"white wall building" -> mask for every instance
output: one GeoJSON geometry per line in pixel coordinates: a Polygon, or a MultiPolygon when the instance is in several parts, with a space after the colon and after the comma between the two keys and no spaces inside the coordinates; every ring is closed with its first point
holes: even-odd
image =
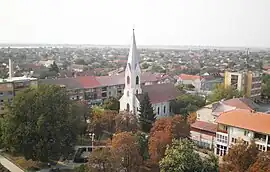
{"type": "Polygon", "coordinates": [[[149,84],[141,85],[141,77],[140,60],[140,56],[137,49],[134,30],[133,29],[132,41],[131,46],[129,52],[128,59],[125,71],[125,86],[123,95],[120,99],[120,111],[127,111],[138,115],[138,111],[140,106],[140,101],[145,93],[147,93],[149,97],[152,104],[153,109],[157,116],[158,117],[164,116],[168,116],[171,114],[170,101],[176,98],[179,94],[178,90],[171,84],[149,84]]]}

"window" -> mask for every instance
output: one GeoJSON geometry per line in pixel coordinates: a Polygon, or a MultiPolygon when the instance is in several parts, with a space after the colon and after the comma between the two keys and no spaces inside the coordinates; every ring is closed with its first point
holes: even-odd
{"type": "Polygon", "coordinates": [[[136,95],[138,95],[138,90],[136,90],[136,95]]]}
{"type": "Polygon", "coordinates": [[[158,106],[157,113],[159,116],[160,109],[158,106]]]}
{"type": "Polygon", "coordinates": [[[0,92],[0,96],[3,96],[5,94],[2,92],[0,92]]]}
{"type": "Polygon", "coordinates": [[[232,138],[232,143],[236,143],[237,141],[237,139],[236,138],[232,138]]]}
{"type": "Polygon", "coordinates": [[[216,154],[220,156],[222,156],[226,155],[227,149],[227,147],[226,146],[218,145],[217,146],[216,154]]]}
{"type": "Polygon", "coordinates": [[[139,83],[139,76],[136,76],[136,85],[140,84],[139,83]]]}
{"type": "Polygon", "coordinates": [[[127,91],[127,95],[129,98],[129,91],[127,91]]]}
{"type": "Polygon", "coordinates": [[[103,91],[107,91],[107,87],[103,87],[102,90],[103,91]]]}
{"type": "Polygon", "coordinates": [[[226,145],[228,141],[228,137],[226,136],[217,134],[217,142],[226,143],[226,145]]]}
{"type": "Polygon", "coordinates": [[[261,145],[257,144],[256,147],[257,147],[259,151],[265,151],[266,149],[264,145],[261,145]]]}
{"type": "Polygon", "coordinates": [[[248,141],[244,141],[244,144],[247,145],[250,143],[248,141]]]}
{"type": "Polygon", "coordinates": [[[128,102],[127,105],[126,110],[129,111],[130,111],[130,106],[128,102]]]}
{"type": "Polygon", "coordinates": [[[248,136],[249,135],[249,131],[245,130],[244,132],[244,136],[248,136]]]}
{"type": "Polygon", "coordinates": [[[127,83],[129,86],[130,82],[130,78],[131,77],[127,76],[127,83]]]}
{"type": "Polygon", "coordinates": [[[166,112],[166,106],[164,106],[163,111],[165,114],[166,112]]]}

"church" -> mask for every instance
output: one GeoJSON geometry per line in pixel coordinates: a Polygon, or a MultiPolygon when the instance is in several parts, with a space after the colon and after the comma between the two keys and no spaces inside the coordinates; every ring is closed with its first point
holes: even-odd
{"type": "Polygon", "coordinates": [[[125,83],[123,96],[120,99],[120,111],[127,111],[136,115],[138,115],[140,106],[140,101],[142,100],[144,93],[148,93],[149,98],[153,108],[155,114],[156,114],[157,118],[161,117],[170,116],[172,112],[170,105],[170,101],[174,100],[178,96],[180,95],[179,91],[175,88],[173,84],[157,84],[149,85],[145,84],[145,85],[141,84],[140,54],[137,50],[134,29],[133,30],[132,40],[129,52],[127,64],[125,70],[125,83]]]}

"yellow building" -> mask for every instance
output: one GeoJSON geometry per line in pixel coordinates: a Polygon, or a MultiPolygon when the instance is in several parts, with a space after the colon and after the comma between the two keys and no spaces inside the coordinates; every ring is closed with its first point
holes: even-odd
{"type": "Polygon", "coordinates": [[[231,87],[238,90],[238,91],[243,92],[244,96],[252,99],[255,101],[256,101],[260,100],[261,92],[261,73],[257,72],[248,71],[238,72],[232,72],[226,71],[224,75],[224,82],[225,88],[230,86],[231,87]]]}

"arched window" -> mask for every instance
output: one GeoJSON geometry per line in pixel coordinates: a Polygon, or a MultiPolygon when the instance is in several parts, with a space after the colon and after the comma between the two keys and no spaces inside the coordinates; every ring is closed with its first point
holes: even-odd
{"type": "Polygon", "coordinates": [[[163,109],[164,113],[166,112],[166,107],[165,105],[163,109]]]}
{"type": "Polygon", "coordinates": [[[136,95],[138,95],[138,90],[136,90],[136,95]]]}
{"type": "Polygon", "coordinates": [[[129,86],[130,82],[130,78],[131,77],[127,76],[127,83],[129,86]]]}
{"type": "Polygon", "coordinates": [[[160,109],[158,106],[157,113],[159,116],[160,109]]]}
{"type": "Polygon", "coordinates": [[[140,84],[139,83],[139,76],[136,76],[136,85],[140,84]]]}
{"type": "Polygon", "coordinates": [[[128,102],[127,105],[126,109],[129,113],[130,109],[130,106],[128,102]]]}

